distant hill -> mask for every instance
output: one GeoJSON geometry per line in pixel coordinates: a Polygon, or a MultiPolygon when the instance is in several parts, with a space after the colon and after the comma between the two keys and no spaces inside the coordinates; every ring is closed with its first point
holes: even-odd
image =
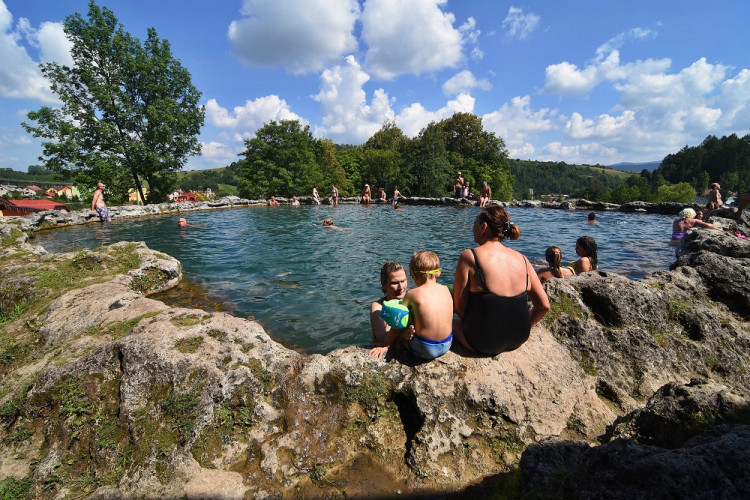
{"type": "Polygon", "coordinates": [[[570,195],[579,190],[596,185],[599,189],[614,188],[618,186],[635,174],[599,165],[572,165],[561,162],[545,162],[530,160],[509,159],[510,168],[515,180],[514,187],[514,196],[518,199],[528,198],[529,189],[534,189],[535,194],[566,194],[570,195]]]}
{"type": "Polygon", "coordinates": [[[657,169],[660,165],[662,161],[655,161],[651,162],[635,163],[627,162],[623,162],[615,164],[609,165],[610,168],[623,171],[639,173],[645,169],[652,172],[657,169]]]}

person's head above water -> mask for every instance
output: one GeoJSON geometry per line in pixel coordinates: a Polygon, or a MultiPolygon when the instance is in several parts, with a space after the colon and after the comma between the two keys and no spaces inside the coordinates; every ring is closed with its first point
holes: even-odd
{"type": "Polygon", "coordinates": [[[501,241],[507,237],[513,240],[517,240],[521,234],[521,229],[510,221],[510,216],[504,208],[499,206],[493,206],[482,209],[475,219],[475,229],[481,230],[482,225],[486,224],[489,238],[493,239],[497,238],[501,241]]]}
{"type": "Polygon", "coordinates": [[[428,251],[418,251],[413,254],[409,266],[410,274],[417,284],[421,284],[430,279],[435,280],[440,276],[441,271],[439,257],[434,252],[428,251]]]}
{"type": "Polygon", "coordinates": [[[323,225],[325,227],[330,227],[334,226],[334,222],[332,218],[326,218],[323,222],[322,226],[323,225]]]}
{"type": "Polygon", "coordinates": [[[387,300],[398,299],[402,299],[406,292],[408,284],[404,267],[398,261],[388,260],[382,267],[380,271],[380,278],[382,291],[385,295],[387,300]]]}
{"type": "Polygon", "coordinates": [[[591,221],[595,221],[596,217],[596,216],[595,212],[590,212],[588,215],[588,220],[591,221]]]}
{"type": "Polygon", "coordinates": [[[685,207],[679,214],[682,218],[687,218],[692,219],[696,217],[696,213],[695,210],[689,207],[685,207]]]}
{"type": "Polygon", "coordinates": [[[178,223],[179,226],[181,227],[185,227],[187,226],[187,222],[185,218],[179,218],[178,223]]]}
{"type": "Polygon", "coordinates": [[[598,253],[596,241],[590,236],[581,236],[576,242],[576,254],[582,257],[588,257],[591,263],[592,269],[597,269],[598,261],[598,253]]]}

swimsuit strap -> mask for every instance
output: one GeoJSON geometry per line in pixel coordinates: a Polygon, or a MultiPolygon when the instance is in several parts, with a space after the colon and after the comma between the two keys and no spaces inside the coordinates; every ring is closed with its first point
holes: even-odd
{"type": "Polygon", "coordinates": [[[476,276],[477,275],[482,286],[483,291],[488,291],[484,277],[483,273],[479,264],[477,256],[474,249],[470,249],[475,261],[474,268],[476,276]]]}
{"type": "MultiPolygon", "coordinates": [[[[525,291],[528,291],[529,287],[529,277],[528,266],[528,262],[525,256],[522,255],[522,257],[523,257],[526,270],[526,286],[525,291]]],[[[562,272],[561,275],[562,277],[562,272]]]]}

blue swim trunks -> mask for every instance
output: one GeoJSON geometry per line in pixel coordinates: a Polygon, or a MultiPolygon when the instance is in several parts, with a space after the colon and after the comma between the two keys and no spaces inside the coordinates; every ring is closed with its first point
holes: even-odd
{"type": "Polygon", "coordinates": [[[101,221],[104,222],[110,222],[110,216],[107,207],[95,207],[95,209],[99,216],[101,221]]]}
{"type": "Polygon", "coordinates": [[[446,339],[439,341],[422,338],[415,334],[414,334],[409,342],[409,350],[414,354],[424,359],[433,359],[442,356],[451,349],[453,335],[451,333],[446,339]]]}

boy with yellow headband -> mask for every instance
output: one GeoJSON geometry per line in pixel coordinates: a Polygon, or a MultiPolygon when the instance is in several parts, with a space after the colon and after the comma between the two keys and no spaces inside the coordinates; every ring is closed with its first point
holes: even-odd
{"type": "Polygon", "coordinates": [[[435,253],[428,251],[421,251],[413,254],[409,266],[410,274],[417,287],[407,292],[402,302],[409,310],[411,327],[403,329],[391,329],[384,342],[384,347],[373,348],[369,354],[377,359],[383,356],[391,344],[400,339],[408,342],[409,351],[424,359],[433,359],[443,355],[450,349],[452,341],[453,307],[453,299],[448,287],[437,282],[441,272],[439,258],[435,253]]]}

